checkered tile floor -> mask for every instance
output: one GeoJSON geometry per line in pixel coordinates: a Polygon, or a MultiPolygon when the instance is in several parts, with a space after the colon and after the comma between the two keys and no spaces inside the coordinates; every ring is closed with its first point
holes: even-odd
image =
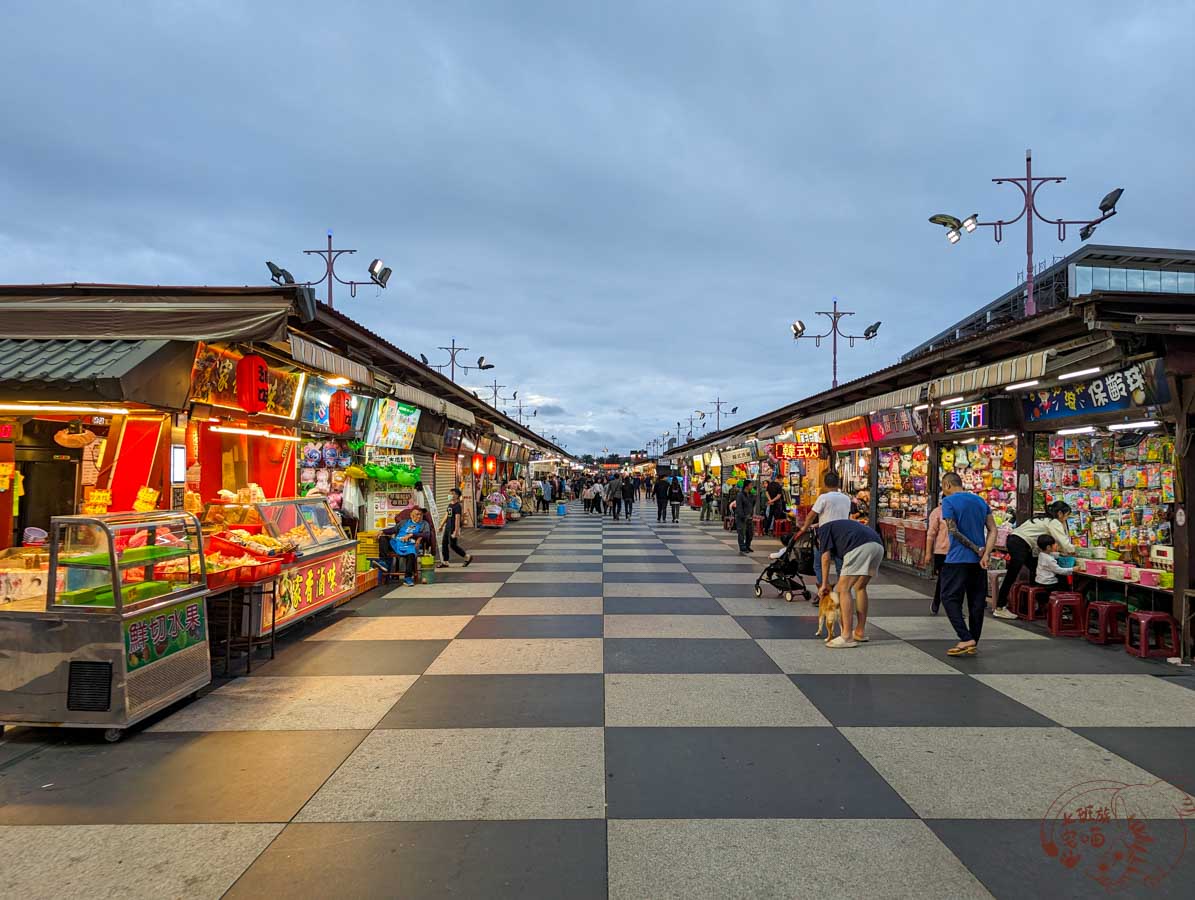
{"type": "Polygon", "coordinates": [[[23,897],[531,897],[1081,897],[1105,892],[1096,879],[1124,876],[1117,896],[1189,896],[1195,865],[1184,856],[1183,791],[1195,792],[1195,678],[1081,641],[1051,639],[1035,628],[988,619],[980,657],[953,661],[943,654],[954,641],[945,617],[929,617],[924,583],[882,576],[872,590],[870,643],[850,651],[823,648],[810,604],[753,595],[754,580],[776,542],[759,541],[753,558],[738,555],[733,535],[685,510],[681,524],[656,524],[654,507],[640,506],[631,522],[585,515],[576,505],[565,518],[538,516],[472,538],[476,562],[441,572],[439,585],[378,591],[287,637],[277,657],[112,746],[78,733],[12,730],[0,744],[0,896],[23,897]],[[1126,784],[1097,860],[1090,822],[1066,836],[1053,828],[1052,802],[1081,782],[1096,782],[1093,808],[1126,784]],[[1128,813],[1139,816],[1135,863],[1129,868],[1128,813]]]}

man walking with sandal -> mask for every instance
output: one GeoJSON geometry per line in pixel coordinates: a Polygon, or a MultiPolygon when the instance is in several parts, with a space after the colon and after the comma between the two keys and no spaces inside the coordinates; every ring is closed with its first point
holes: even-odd
{"type": "Polygon", "coordinates": [[[942,477],[942,521],[950,533],[950,548],[940,574],[941,601],[959,639],[958,644],[946,652],[951,656],[976,656],[986,608],[987,582],[986,572],[997,535],[996,524],[988,504],[978,496],[963,490],[961,478],[956,472],[949,472],[942,477]],[[961,608],[965,597],[969,608],[966,622],[961,608]]]}

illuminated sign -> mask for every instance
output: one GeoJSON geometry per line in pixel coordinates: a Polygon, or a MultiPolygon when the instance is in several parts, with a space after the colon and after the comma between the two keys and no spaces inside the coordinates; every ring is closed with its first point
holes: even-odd
{"type": "Polygon", "coordinates": [[[824,431],[821,426],[814,426],[796,431],[794,435],[794,441],[799,444],[820,444],[825,442],[824,431]]]}
{"type": "Polygon", "coordinates": [[[822,447],[820,443],[801,443],[785,442],[772,445],[772,456],[778,460],[811,459],[817,459],[821,457],[822,447]]]}
{"type": "Polygon", "coordinates": [[[988,427],[988,403],[970,404],[941,411],[943,431],[952,432],[981,429],[988,427]]]}

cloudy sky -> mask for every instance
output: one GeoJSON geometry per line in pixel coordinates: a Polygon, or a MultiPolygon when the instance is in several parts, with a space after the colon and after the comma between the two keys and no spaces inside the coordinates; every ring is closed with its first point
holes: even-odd
{"type": "MultiPolygon", "coordinates": [[[[1023,172],[1024,149],[1031,145],[1038,172],[1070,178],[1038,195],[1047,214],[1085,216],[1110,187],[1125,186],[1120,215],[1100,228],[1098,241],[1192,248],[1195,3],[855,3],[772,0],[593,2],[550,0],[312,3],[305,0],[131,0],[109,3],[51,1],[8,5],[0,35],[7,84],[0,94],[0,282],[265,283],[267,257],[308,279],[321,273],[300,250],[320,246],[330,226],[339,245],[359,249],[342,274],[361,277],[370,258],[381,255],[396,272],[388,290],[341,296],[336,305],[410,351],[434,357],[452,337],[495,362],[499,383],[540,404],[537,422],[578,452],[636,448],[720,395],[749,416],[826,388],[831,374],[828,350],[793,344],[787,325],[840,298],[859,325],[884,320],[879,339],[842,356],[843,379],[880,368],[942,327],[1014,286],[1025,260],[1020,226],[999,246],[979,232],[952,249],[926,217],[935,211],[1015,215],[1017,192],[988,179],[1023,172]]],[[[1043,229],[1038,258],[1072,251],[1043,229]]]]}

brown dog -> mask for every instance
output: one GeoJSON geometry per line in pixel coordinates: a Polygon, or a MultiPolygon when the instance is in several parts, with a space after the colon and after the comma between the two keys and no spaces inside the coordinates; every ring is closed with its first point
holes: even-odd
{"type": "Polygon", "coordinates": [[[835,591],[831,590],[820,595],[819,602],[819,615],[818,628],[814,635],[821,635],[824,626],[828,632],[824,640],[828,643],[835,637],[834,633],[835,625],[840,623],[840,612],[838,599],[835,591]]]}

